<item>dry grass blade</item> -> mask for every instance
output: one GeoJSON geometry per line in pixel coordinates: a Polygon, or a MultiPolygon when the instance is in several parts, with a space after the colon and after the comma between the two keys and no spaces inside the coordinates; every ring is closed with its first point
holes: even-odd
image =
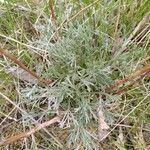
{"type": "Polygon", "coordinates": [[[82,146],[82,142],[81,141],[75,150],[80,150],[81,146],[82,146]]]}
{"type": "Polygon", "coordinates": [[[133,109],[120,121],[106,134],[101,140],[101,141],[108,137],[111,132],[122,123],[125,119],[139,107],[150,95],[150,94],[146,95],[133,109]]]}
{"type": "Polygon", "coordinates": [[[37,79],[39,79],[37,80],[41,83],[47,84],[45,85],[52,83],[52,81],[50,80],[41,79],[37,74],[26,67],[22,62],[18,60],[16,56],[9,53],[8,51],[1,48],[0,49],[0,55],[4,55],[5,56],[15,63],[19,66],[24,70],[26,71],[31,75],[37,79]]]}
{"type": "Polygon", "coordinates": [[[14,106],[16,107],[14,108],[16,108],[22,112],[24,114],[26,114],[26,112],[22,109],[13,101],[6,96],[2,93],[0,91],[0,96],[3,97],[3,98],[14,106]]]}
{"type": "Polygon", "coordinates": [[[116,147],[120,150],[126,150],[125,145],[125,138],[123,132],[122,127],[119,127],[119,134],[117,139],[114,143],[116,147]]]}
{"type": "MultiPolygon", "coordinates": [[[[35,53],[41,56],[42,56],[43,53],[45,53],[45,50],[42,49],[28,44],[26,44],[15,39],[11,37],[6,36],[2,34],[0,34],[0,37],[5,38],[7,40],[9,40],[19,44],[20,45],[24,46],[33,50],[34,52],[35,53]],[[37,51],[38,51],[38,52],[37,53],[37,51]],[[40,52],[40,53],[39,54],[39,52],[40,52]]],[[[1,55],[1,54],[0,53],[0,55],[1,55]]]]}
{"type": "MultiPolygon", "coordinates": [[[[32,118],[34,117],[29,116],[27,112],[18,106],[18,104],[17,104],[12,100],[10,99],[2,93],[0,91],[0,96],[6,100],[8,102],[14,106],[16,107],[14,108],[16,108],[23,114],[27,116],[32,120],[34,121],[34,122],[37,126],[38,127],[41,125],[34,119],[32,118]]],[[[43,127],[43,130],[55,140],[59,145],[59,147],[62,147],[61,143],[51,134],[43,127]]],[[[58,115],[60,116],[63,114],[61,113],[58,115]]]]}
{"type": "Polygon", "coordinates": [[[7,114],[6,114],[0,111],[0,114],[6,117],[0,122],[0,127],[3,123],[7,118],[14,121],[17,121],[17,119],[10,116],[13,111],[14,111],[16,107],[15,107],[7,114]]]}
{"type": "Polygon", "coordinates": [[[60,122],[60,117],[57,116],[52,119],[41,124],[27,132],[26,132],[19,134],[18,134],[7,139],[0,142],[0,145],[3,145],[10,144],[16,141],[29,136],[42,129],[52,124],[60,122]]]}
{"type": "Polygon", "coordinates": [[[119,2],[119,7],[117,11],[116,23],[115,24],[114,38],[116,39],[116,36],[119,36],[117,35],[118,29],[120,18],[120,4],[119,2]]]}
{"type": "MultiPolygon", "coordinates": [[[[143,29],[148,27],[149,29],[150,17],[150,12],[148,12],[139,23],[133,31],[128,38],[124,43],[122,47],[122,51],[124,51],[125,50],[127,45],[136,38],[138,38],[136,37],[140,35],[137,35],[141,33],[143,29]]],[[[146,29],[144,32],[147,31],[146,29]]]]}
{"type": "Polygon", "coordinates": [[[63,27],[64,24],[67,23],[71,22],[73,20],[81,14],[86,10],[97,3],[98,2],[100,1],[98,0],[97,0],[93,2],[87,6],[76,13],[67,20],[64,20],[56,30],[54,34],[53,34],[51,38],[53,38],[57,32],[60,32],[58,31],[62,28],[60,27],[63,27]]]}
{"type": "MultiPolygon", "coordinates": [[[[150,21],[150,12],[148,12],[139,23],[132,33],[131,34],[128,39],[128,41],[132,40],[133,38],[137,38],[134,36],[138,36],[139,33],[140,35],[141,30],[142,30],[148,26],[149,25],[150,21]]],[[[148,28],[149,28],[150,27],[148,27],[148,28]]],[[[146,29],[146,31],[147,31],[147,30],[146,29]]]]}
{"type": "Polygon", "coordinates": [[[71,17],[70,18],[67,22],[70,22],[71,21],[81,14],[86,10],[98,2],[100,1],[98,0],[97,0],[93,2],[84,8],[82,9],[74,15],[71,17]]]}

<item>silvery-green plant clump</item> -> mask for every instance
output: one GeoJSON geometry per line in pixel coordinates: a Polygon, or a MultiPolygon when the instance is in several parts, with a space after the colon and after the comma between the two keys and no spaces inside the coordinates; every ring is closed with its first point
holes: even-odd
{"type": "MultiPolygon", "coordinates": [[[[114,93],[110,91],[108,87],[113,85],[116,78],[114,75],[117,71],[118,76],[123,76],[129,73],[128,66],[134,63],[135,59],[145,54],[141,47],[138,51],[134,47],[131,52],[128,52],[124,54],[120,53],[117,57],[113,56],[113,51],[112,53],[113,45],[110,43],[113,43],[112,39],[107,35],[102,35],[104,34],[98,31],[93,31],[91,27],[86,24],[78,24],[77,27],[72,26],[64,30],[63,35],[59,41],[53,43],[49,42],[46,31],[43,38],[33,42],[34,45],[39,45],[41,49],[41,47],[45,47],[46,55],[51,63],[46,71],[40,71],[45,78],[54,80],[55,82],[51,86],[45,87],[40,87],[36,86],[22,90],[23,96],[29,101],[31,102],[26,105],[32,105],[33,109],[36,116],[40,117],[45,116],[52,115],[58,111],[65,111],[65,114],[60,125],[61,128],[69,128],[68,142],[67,142],[70,147],[75,147],[82,141],[85,148],[88,150],[96,149],[97,147],[95,143],[98,139],[98,136],[96,128],[98,127],[97,108],[101,106],[105,115],[107,123],[110,125],[114,122],[115,118],[107,106],[117,102],[121,100],[121,96],[112,94],[114,93]],[[43,103],[47,105],[45,111],[33,107],[43,103]],[[95,131],[90,131],[91,124],[95,124],[95,131]],[[96,34],[97,36],[97,41],[95,44],[92,37],[96,34]],[[36,114],[35,109],[37,109],[37,113],[36,114]]],[[[120,48],[118,51],[122,49],[120,48]]]]}
{"type": "Polygon", "coordinates": [[[0,78],[2,82],[0,89],[4,95],[12,99],[16,106],[11,106],[6,103],[0,103],[1,110],[5,117],[0,117],[4,125],[1,129],[2,133],[1,135],[2,139],[9,136],[2,135],[8,130],[13,130],[11,134],[30,130],[41,123],[48,121],[58,115],[62,117],[60,123],[53,124],[35,133],[31,136],[15,142],[15,146],[9,149],[16,149],[18,142],[21,148],[35,150],[39,149],[56,150],[78,150],[123,149],[144,149],[149,148],[146,134],[149,133],[149,94],[150,88],[148,72],[144,75],[120,85],[113,88],[119,80],[129,76],[149,64],[149,57],[150,53],[149,42],[149,23],[142,25],[142,29],[137,29],[139,23],[148,12],[150,3],[148,0],[135,1],[127,0],[123,1],[115,0],[103,0],[94,4],[92,0],[76,1],[54,1],[55,20],[58,26],[56,26],[50,12],[48,1],[23,1],[9,0],[0,5],[0,18],[0,37],[2,40],[2,47],[7,49],[13,54],[29,68],[43,78],[47,80],[53,80],[52,84],[47,85],[37,83],[37,79],[33,82],[24,82],[20,81],[19,75],[15,78],[10,78],[4,70],[8,67],[12,70],[17,65],[4,56],[0,61],[2,73],[0,71],[0,78]],[[99,120],[103,118],[109,129],[103,132],[98,129],[101,127],[99,120]],[[11,118],[17,118],[17,121],[6,121],[11,118]],[[100,136],[104,137],[104,141],[100,141],[100,136]],[[99,117],[99,109],[102,113],[99,117]],[[5,77],[10,79],[9,83],[8,81],[5,77]]]}

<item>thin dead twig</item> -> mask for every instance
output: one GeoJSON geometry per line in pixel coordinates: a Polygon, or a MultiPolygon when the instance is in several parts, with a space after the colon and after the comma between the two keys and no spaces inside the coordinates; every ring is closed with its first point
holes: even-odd
{"type": "Polygon", "coordinates": [[[9,53],[7,50],[0,48],[0,55],[3,55],[10,59],[12,61],[19,66],[24,70],[26,71],[31,75],[37,79],[39,79],[37,80],[41,83],[47,84],[46,85],[51,83],[54,81],[51,80],[41,79],[41,77],[40,77],[34,72],[26,67],[26,65],[25,65],[20,61],[19,61],[15,55],[9,53]]]}
{"type": "Polygon", "coordinates": [[[57,116],[52,119],[41,124],[40,124],[36,127],[30,130],[31,131],[24,132],[20,134],[18,134],[9,138],[6,139],[0,142],[0,146],[3,145],[10,144],[14,142],[23,138],[29,137],[29,136],[42,129],[46,127],[51,125],[52,124],[61,122],[60,121],[60,117],[57,116]]]}
{"type": "MultiPolygon", "coordinates": [[[[14,108],[16,108],[20,111],[26,116],[28,116],[31,120],[35,121],[34,122],[37,126],[37,127],[41,125],[34,119],[34,118],[27,114],[28,113],[17,105],[19,104],[17,104],[2,93],[0,91],[0,96],[3,97],[3,98],[14,106],[16,107],[14,108]]],[[[55,140],[59,145],[59,147],[62,147],[61,143],[51,134],[47,131],[47,128],[46,130],[44,126],[43,129],[43,130],[55,140]]],[[[63,112],[59,112],[58,115],[58,116],[62,116],[63,114],[63,112]]],[[[5,141],[1,142],[3,141],[0,142],[2,145],[4,142],[5,141]]]]}
{"type": "Polygon", "coordinates": [[[116,82],[113,86],[110,87],[111,90],[115,89],[119,86],[120,86],[129,81],[131,81],[139,79],[144,76],[148,74],[150,74],[150,64],[146,64],[145,67],[141,68],[143,69],[138,70],[125,78],[121,80],[117,81],[116,82]]]}
{"type": "Polygon", "coordinates": [[[49,6],[51,14],[52,20],[55,30],[57,41],[60,36],[59,33],[59,30],[57,30],[58,27],[57,20],[54,9],[54,4],[53,0],[49,0],[49,6]]]}

